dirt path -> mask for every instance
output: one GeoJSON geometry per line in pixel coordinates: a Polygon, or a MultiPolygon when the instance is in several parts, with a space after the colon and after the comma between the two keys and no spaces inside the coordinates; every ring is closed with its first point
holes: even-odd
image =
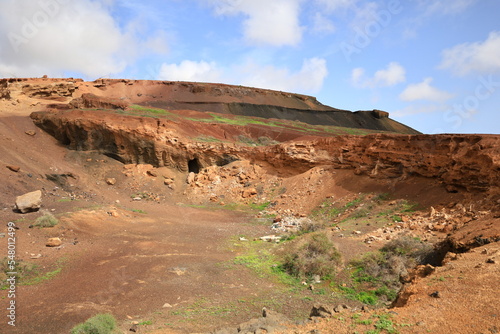
{"type": "MultiPolygon", "coordinates": [[[[63,223],[58,232],[65,231],[66,240],[79,239],[76,245],[66,242],[61,250],[43,250],[52,262],[57,258],[64,260],[61,273],[45,283],[19,287],[17,327],[11,333],[66,333],[76,324],[97,313],[110,312],[121,320],[131,317],[138,318],[162,307],[166,303],[176,305],[189,301],[195,296],[210,296],[220,294],[222,286],[234,284],[218,265],[234,256],[224,245],[231,236],[243,234],[248,236],[266,232],[266,228],[247,225],[248,217],[240,213],[221,211],[211,211],[166,205],[148,208],[148,214],[128,214],[120,210],[119,217],[111,217],[103,210],[78,212],[71,217],[71,222],[63,223]]],[[[241,289],[232,289],[232,295],[245,295],[241,289]]],[[[19,238],[24,238],[24,233],[19,231],[19,238]]],[[[19,249],[23,254],[26,249],[19,249]]]]}

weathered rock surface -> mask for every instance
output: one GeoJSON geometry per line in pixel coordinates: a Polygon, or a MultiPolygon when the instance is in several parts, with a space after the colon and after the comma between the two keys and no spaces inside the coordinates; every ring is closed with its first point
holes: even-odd
{"type": "MultiPolygon", "coordinates": [[[[128,117],[99,111],[89,112],[77,110],[63,113],[35,113],[31,116],[36,124],[72,149],[81,150],[98,150],[125,163],[148,163],[156,167],[168,167],[188,172],[193,160],[199,169],[241,159],[266,163],[278,170],[293,166],[296,172],[303,172],[317,166],[331,166],[338,169],[352,169],[356,174],[369,176],[374,178],[400,180],[413,176],[432,178],[446,186],[450,186],[456,191],[498,191],[500,183],[500,173],[491,172],[500,170],[500,136],[494,135],[401,135],[381,134],[361,136],[339,136],[324,138],[309,136],[310,140],[297,140],[270,146],[251,147],[224,142],[216,143],[194,141],[186,137],[186,131],[194,130],[201,134],[205,131],[225,133],[238,133],[242,129],[226,124],[213,124],[209,127],[187,122],[178,123],[163,119],[128,117]]],[[[268,131],[271,140],[274,133],[268,131]]]]}
{"type": "Polygon", "coordinates": [[[42,193],[40,190],[36,190],[38,191],[31,192],[17,197],[15,203],[16,209],[20,211],[21,213],[25,213],[33,211],[37,211],[41,206],[42,200],[42,193]]]}

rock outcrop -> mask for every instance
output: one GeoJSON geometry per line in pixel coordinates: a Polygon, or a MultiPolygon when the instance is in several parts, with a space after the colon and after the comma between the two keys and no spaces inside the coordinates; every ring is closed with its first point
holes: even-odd
{"type": "MultiPolygon", "coordinates": [[[[493,189],[497,192],[500,184],[500,174],[493,171],[500,171],[500,136],[492,135],[403,135],[379,134],[363,136],[334,136],[326,138],[309,136],[307,140],[294,140],[276,145],[252,147],[229,142],[201,142],[185,136],[189,129],[197,125],[192,122],[174,122],[169,120],[144,117],[128,117],[106,112],[97,112],[71,111],[73,112],[39,113],[31,114],[35,124],[51,134],[64,144],[75,150],[97,150],[126,163],[147,163],[157,167],[168,167],[187,172],[196,172],[200,169],[214,165],[222,166],[232,161],[243,159],[267,164],[278,170],[292,166],[297,174],[318,166],[332,166],[338,169],[352,169],[357,175],[367,175],[374,178],[402,180],[411,176],[432,178],[441,183],[452,193],[462,190],[487,192],[493,189]]],[[[198,135],[213,134],[218,131],[236,134],[243,129],[236,126],[211,124],[196,128],[198,135]]]]}

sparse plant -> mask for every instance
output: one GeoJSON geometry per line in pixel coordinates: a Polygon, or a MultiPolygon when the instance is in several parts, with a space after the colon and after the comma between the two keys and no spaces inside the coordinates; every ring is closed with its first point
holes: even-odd
{"type": "Polygon", "coordinates": [[[71,330],[71,334],[110,334],[114,333],[117,324],[115,318],[110,314],[98,314],[82,323],[77,325],[71,330]]]}
{"type": "Polygon", "coordinates": [[[432,252],[432,246],[414,238],[408,236],[404,236],[400,238],[392,240],[379,251],[366,254],[362,259],[352,262],[354,269],[352,276],[355,289],[351,294],[353,298],[369,304],[376,304],[378,297],[383,297],[387,300],[394,300],[397,296],[397,291],[401,288],[400,277],[406,275],[409,268],[412,268],[419,264],[425,263],[432,252]],[[360,295],[365,291],[368,295],[360,295]]]}
{"type": "Polygon", "coordinates": [[[340,262],[341,255],[325,233],[314,233],[311,237],[306,238],[305,242],[293,251],[289,252],[284,258],[283,268],[292,275],[298,277],[310,277],[314,275],[319,275],[322,277],[327,277],[333,274],[336,270],[340,262]]]}
{"type": "Polygon", "coordinates": [[[59,222],[57,218],[52,214],[49,212],[45,212],[42,216],[38,217],[33,225],[33,226],[41,228],[45,228],[52,227],[56,226],[59,222]]]}

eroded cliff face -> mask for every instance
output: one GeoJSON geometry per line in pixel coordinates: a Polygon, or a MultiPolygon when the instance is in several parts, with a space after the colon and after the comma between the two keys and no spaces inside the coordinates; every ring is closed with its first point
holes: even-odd
{"type": "MultiPolygon", "coordinates": [[[[306,140],[298,138],[267,146],[251,146],[230,142],[206,142],[196,139],[205,134],[240,134],[251,135],[242,127],[225,124],[204,124],[200,126],[188,121],[180,122],[156,118],[122,116],[107,112],[70,111],[66,112],[49,112],[35,113],[31,116],[36,125],[53,135],[63,144],[74,150],[97,150],[126,163],[147,163],[159,167],[169,167],[185,172],[190,170],[190,162],[201,168],[223,165],[233,161],[242,159],[269,166],[278,173],[283,172],[299,174],[317,166],[330,166],[336,169],[350,169],[359,175],[367,175],[373,178],[401,180],[414,176],[422,176],[443,184],[449,192],[467,191],[498,193],[500,182],[500,136],[492,135],[402,135],[380,134],[361,136],[334,136],[326,138],[308,136],[306,140]],[[189,132],[196,126],[198,137],[190,137],[189,132]]],[[[275,131],[262,128],[258,135],[266,134],[272,140],[280,139],[275,131]]]]}

